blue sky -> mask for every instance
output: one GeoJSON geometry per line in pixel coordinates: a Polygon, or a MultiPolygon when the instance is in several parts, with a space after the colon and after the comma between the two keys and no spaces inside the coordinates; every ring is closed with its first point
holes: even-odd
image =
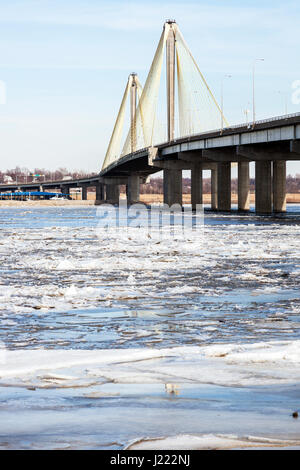
{"type": "MultiPolygon", "coordinates": [[[[262,56],[266,61],[257,63],[256,82],[257,104],[257,119],[284,114],[286,96],[289,112],[300,112],[300,104],[292,104],[292,83],[300,78],[299,43],[299,21],[300,7],[298,1],[216,1],[162,1],[153,0],[140,2],[89,0],[0,0],[0,80],[5,82],[7,90],[7,102],[0,105],[0,169],[4,170],[18,165],[30,168],[39,167],[54,169],[60,166],[91,171],[99,170],[105,153],[128,75],[133,71],[138,73],[143,84],[147,75],[165,19],[175,18],[197,62],[218,100],[220,96],[220,83],[224,74],[231,74],[232,78],[224,81],[224,111],[230,123],[244,122],[243,110],[251,107],[251,72],[253,60],[262,56]]],[[[300,173],[300,163],[289,164],[289,171],[300,173]]]]}

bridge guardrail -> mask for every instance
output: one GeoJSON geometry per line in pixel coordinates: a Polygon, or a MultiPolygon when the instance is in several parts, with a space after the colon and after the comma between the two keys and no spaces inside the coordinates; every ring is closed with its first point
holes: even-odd
{"type": "Polygon", "coordinates": [[[208,131],[201,133],[196,133],[178,137],[171,142],[163,142],[154,145],[158,147],[173,143],[175,144],[179,141],[181,141],[185,139],[189,140],[189,139],[197,136],[201,137],[205,137],[207,135],[211,135],[212,133],[219,134],[223,134],[225,130],[226,132],[232,129],[245,128],[251,129],[260,124],[271,122],[284,120],[289,119],[295,117],[300,117],[300,112],[296,113],[293,113],[281,116],[277,116],[275,117],[262,120],[256,120],[253,126],[253,121],[246,123],[236,124],[225,127],[222,129],[220,128],[216,129],[212,129],[208,131]]]}

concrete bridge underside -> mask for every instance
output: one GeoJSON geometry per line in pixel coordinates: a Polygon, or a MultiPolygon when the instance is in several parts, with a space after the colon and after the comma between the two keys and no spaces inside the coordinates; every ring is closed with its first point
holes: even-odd
{"type": "Polygon", "coordinates": [[[150,175],[163,170],[164,188],[164,202],[170,205],[182,202],[182,170],[191,170],[191,199],[193,208],[202,203],[202,170],[211,170],[211,206],[213,210],[224,211],[231,211],[231,164],[236,163],[238,167],[238,210],[243,211],[249,210],[250,192],[249,163],[255,161],[255,196],[257,213],[268,214],[275,212],[284,212],[286,208],[286,161],[300,161],[300,114],[292,116],[257,122],[255,126],[243,126],[191,136],[134,152],[119,159],[99,174],[93,177],[75,180],[23,184],[1,185],[0,192],[22,190],[30,191],[43,189],[50,190],[59,189],[67,195],[72,187],[82,188],[82,198],[86,200],[88,187],[96,187],[96,200],[99,204],[103,202],[118,203],[120,185],[126,185],[128,203],[139,202],[139,188],[141,183],[145,183],[150,175]]]}
{"type": "Polygon", "coordinates": [[[193,207],[202,203],[202,170],[211,170],[211,191],[212,209],[222,211],[231,211],[231,164],[236,163],[238,167],[238,210],[243,211],[249,210],[250,200],[250,179],[249,166],[250,162],[255,162],[255,196],[257,213],[268,214],[274,212],[284,212],[286,208],[286,161],[300,161],[300,114],[289,117],[259,122],[254,126],[243,126],[199,135],[181,139],[147,149],[125,156],[105,169],[101,175],[112,184],[118,184],[119,179],[127,182],[128,192],[128,198],[130,202],[138,201],[138,186],[140,182],[144,182],[149,175],[163,169],[164,187],[164,202],[170,205],[176,203],[182,204],[182,170],[191,170],[191,199],[193,207]]]}

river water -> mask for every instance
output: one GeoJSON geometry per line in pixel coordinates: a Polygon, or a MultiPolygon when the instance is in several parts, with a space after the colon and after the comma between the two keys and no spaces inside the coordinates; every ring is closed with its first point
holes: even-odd
{"type": "Polygon", "coordinates": [[[44,449],[122,449],[136,441],[131,447],[227,448],[277,445],[300,446],[300,420],[291,416],[300,406],[300,206],[290,205],[286,215],[278,217],[258,217],[253,213],[246,215],[205,213],[203,227],[185,227],[184,234],[173,231],[170,236],[154,236],[142,227],[99,228],[99,214],[96,207],[0,208],[0,259],[0,448],[44,449]]]}

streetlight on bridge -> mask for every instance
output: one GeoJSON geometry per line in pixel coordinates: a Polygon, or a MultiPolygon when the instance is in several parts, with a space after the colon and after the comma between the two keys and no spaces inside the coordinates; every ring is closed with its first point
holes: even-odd
{"type": "Polygon", "coordinates": [[[253,67],[252,78],[253,96],[253,126],[255,123],[256,116],[255,103],[255,68],[256,62],[260,61],[264,61],[264,58],[258,58],[253,61],[253,67]]]}
{"type": "Polygon", "coordinates": [[[223,131],[224,123],[224,115],[223,110],[224,106],[223,101],[223,97],[224,79],[227,78],[231,78],[232,76],[233,75],[226,74],[222,77],[221,84],[221,132],[223,131]]]}
{"type": "Polygon", "coordinates": [[[288,94],[286,92],[278,91],[278,94],[282,95],[284,98],[284,112],[285,110],[284,114],[287,115],[288,113],[287,109],[288,105],[287,104],[288,98],[288,94]]]}
{"type": "Polygon", "coordinates": [[[248,120],[249,122],[248,116],[250,112],[251,111],[247,108],[248,109],[244,109],[243,112],[245,116],[247,127],[248,125],[248,120]]]}

